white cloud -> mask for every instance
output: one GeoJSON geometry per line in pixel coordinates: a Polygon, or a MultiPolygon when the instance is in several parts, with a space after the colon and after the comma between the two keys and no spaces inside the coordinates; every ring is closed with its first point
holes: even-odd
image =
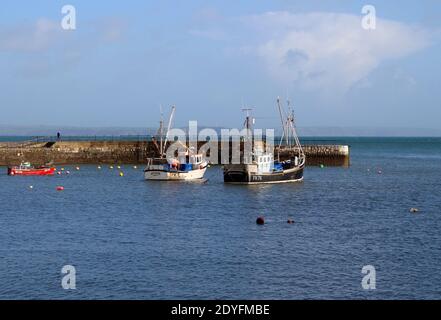
{"type": "Polygon", "coordinates": [[[266,68],[273,77],[284,82],[290,82],[307,89],[320,89],[331,94],[344,93],[358,82],[364,79],[385,60],[402,58],[425,48],[431,44],[431,34],[428,30],[398,22],[377,18],[377,30],[366,30],[361,27],[361,15],[357,15],[334,13],[317,13],[295,14],[287,12],[269,12],[264,14],[245,17],[241,21],[257,32],[258,36],[251,48],[247,44],[245,52],[253,52],[263,59],[266,68]]]}
{"type": "Polygon", "coordinates": [[[0,52],[42,53],[47,52],[57,47],[63,47],[71,49],[71,47],[87,46],[92,47],[100,43],[116,42],[122,39],[128,27],[126,20],[113,17],[107,17],[94,20],[74,31],[67,31],[62,29],[59,21],[40,18],[33,23],[4,26],[0,25],[0,52]]]}
{"type": "Polygon", "coordinates": [[[8,28],[0,28],[0,51],[23,52],[36,52],[45,50],[53,44],[60,30],[59,24],[51,20],[40,18],[35,23],[27,25],[19,25],[8,28]]]}
{"type": "Polygon", "coordinates": [[[128,21],[124,19],[116,17],[108,17],[93,21],[89,26],[89,29],[91,26],[96,33],[97,31],[97,39],[103,40],[105,42],[117,42],[123,39],[129,27],[128,21]]]}
{"type": "Polygon", "coordinates": [[[13,73],[26,77],[42,77],[70,70],[77,65],[94,50],[98,47],[118,42],[123,39],[128,26],[126,20],[112,17],[107,17],[89,21],[75,30],[64,30],[61,28],[60,21],[52,20],[45,18],[40,18],[30,23],[20,23],[9,25],[0,25],[0,54],[4,52],[14,54],[18,54],[14,59],[14,63],[9,64],[13,73]]]}

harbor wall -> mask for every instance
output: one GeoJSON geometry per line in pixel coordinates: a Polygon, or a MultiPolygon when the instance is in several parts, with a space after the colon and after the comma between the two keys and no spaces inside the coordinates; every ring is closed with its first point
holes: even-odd
{"type": "MultiPolygon", "coordinates": [[[[0,143],[0,165],[5,166],[12,165],[16,165],[23,161],[28,161],[39,166],[46,163],[52,163],[56,165],[65,164],[145,164],[147,158],[158,156],[157,148],[152,141],[61,141],[59,142],[35,142],[13,143],[0,143]]],[[[312,145],[303,145],[308,165],[349,166],[350,162],[350,157],[349,146],[345,145],[312,145]]],[[[290,155],[282,149],[280,153],[281,161],[290,155]]],[[[220,152],[222,145],[229,142],[219,142],[219,164],[220,162],[220,152]]],[[[200,142],[197,147],[199,148],[206,142],[200,142]]],[[[230,141],[230,151],[232,148],[230,141]]]]}

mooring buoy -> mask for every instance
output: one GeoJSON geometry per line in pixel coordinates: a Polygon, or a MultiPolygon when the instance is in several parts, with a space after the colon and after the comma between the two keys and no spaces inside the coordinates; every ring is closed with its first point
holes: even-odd
{"type": "Polygon", "coordinates": [[[416,213],[420,211],[419,210],[418,208],[410,208],[410,212],[412,213],[416,213]]]}
{"type": "Polygon", "coordinates": [[[263,216],[259,216],[256,220],[256,224],[261,225],[262,225],[266,222],[265,221],[263,216]]]}
{"type": "Polygon", "coordinates": [[[63,191],[64,189],[64,187],[62,186],[57,186],[56,189],[58,191],[63,191]]]}
{"type": "Polygon", "coordinates": [[[293,224],[294,222],[294,220],[292,219],[288,219],[287,222],[289,224],[293,224]]]}

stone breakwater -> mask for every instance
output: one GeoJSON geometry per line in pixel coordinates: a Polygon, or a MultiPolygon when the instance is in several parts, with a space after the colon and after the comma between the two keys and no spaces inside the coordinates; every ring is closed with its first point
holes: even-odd
{"type": "MultiPolygon", "coordinates": [[[[0,143],[0,165],[5,166],[12,165],[16,165],[23,161],[28,161],[34,164],[39,165],[47,163],[52,163],[56,165],[65,164],[145,164],[148,157],[154,157],[158,155],[157,149],[152,141],[67,141],[61,142],[42,142],[0,143]]],[[[312,144],[303,146],[307,159],[307,165],[349,166],[350,162],[350,157],[349,146],[343,145],[314,145],[312,144]]],[[[282,160],[290,154],[282,149],[280,155],[282,160]]],[[[226,142],[219,142],[218,150],[221,150],[221,144],[226,142]]],[[[201,142],[198,147],[202,146],[206,142],[201,142]]]]}

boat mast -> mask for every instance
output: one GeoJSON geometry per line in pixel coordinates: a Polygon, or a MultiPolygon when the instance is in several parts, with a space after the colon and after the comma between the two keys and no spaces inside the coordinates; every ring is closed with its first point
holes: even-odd
{"type": "Polygon", "coordinates": [[[277,102],[279,114],[283,130],[283,132],[281,140],[282,141],[284,137],[287,138],[286,125],[285,121],[284,112],[282,107],[280,103],[280,99],[281,98],[277,97],[277,102]]]}
{"type": "Polygon", "coordinates": [[[164,157],[163,156],[163,109],[161,104],[160,107],[160,126],[158,131],[160,136],[160,158],[164,157]]]}
{"type": "Polygon", "coordinates": [[[288,135],[287,143],[290,149],[293,147],[292,142],[293,144],[293,140],[295,140],[295,136],[291,129],[289,130],[291,126],[289,125],[294,121],[293,110],[291,107],[289,98],[288,100],[287,98],[287,110],[288,108],[287,115],[287,119],[286,123],[288,135]]]}
{"type": "Polygon", "coordinates": [[[252,132],[251,134],[253,120],[250,115],[250,112],[253,110],[250,108],[242,108],[242,112],[246,112],[246,116],[244,124],[244,126],[246,130],[246,135],[244,139],[243,149],[243,153],[242,155],[244,162],[252,161],[252,156],[254,149],[254,147],[252,141],[252,132]],[[251,141],[251,150],[248,149],[247,146],[251,141]],[[248,152],[251,152],[251,154],[248,154],[248,152]],[[248,151],[246,154],[245,151],[248,151]],[[251,135],[251,140],[250,138],[251,135]]]}
{"type": "Polygon", "coordinates": [[[280,140],[278,150],[278,161],[280,161],[280,149],[284,138],[287,138],[287,126],[285,122],[284,112],[282,107],[280,103],[280,99],[281,98],[277,97],[277,101],[278,109],[282,126],[283,130],[283,133],[280,140]]]}
{"type": "Polygon", "coordinates": [[[167,141],[167,136],[169,131],[170,131],[174,115],[175,111],[175,109],[176,109],[174,105],[172,105],[167,128],[166,137],[164,143],[164,149],[165,149],[167,141]]]}
{"type": "Polygon", "coordinates": [[[295,123],[294,111],[291,107],[289,114],[287,126],[288,124],[289,126],[297,148],[299,153],[299,157],[301,160],[304,156],[304,152],[298,137],[296,130],[295,123]]]}
{"type": "Polygon", "coordinates": [[[252,111],[252,108],[242,108],[242,111],[246,112],[246,118],[244,124],[245,127],[247,131],[247,141],[249,138],[250,132],[252,129],[252,120],[250,116],[250,111],[252,111]]]}

